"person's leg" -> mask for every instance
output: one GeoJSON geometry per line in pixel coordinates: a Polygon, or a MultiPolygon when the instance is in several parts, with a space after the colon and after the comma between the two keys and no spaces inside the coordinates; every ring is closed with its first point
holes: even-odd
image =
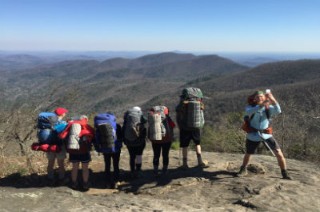
{"type": "Polygon", "coordinates": [[[76,189],[78,183],[77,182],[78,173],[79,167],[79,163],[81,162],[72,162],[71,178],[72,182],[72,188],[76,189]]]}
{"type": "Polygon", "coordinates": [[[82,163],[82,174],[83,184],[84,190],[85,188],[86,190],[85,185],[87,185],[89,181],[89,162],[85,162],[87,163],[82,163]]]}
{"type": "Polygon", "coordinates": [[[279,166],[281,170],[281,173],[284,179],[292,180],[290,179],[292,179],[289,175],[287,171],[286,162],[285,158],[281,150],[279,145],[276,140],[272,137],[268,139],[267,138],[266,142],[272,150],[276,156],[278,163],[279,166]]]}
{"type": "Polygon", "coordinates": [[[66,150],[64,146],[62,146],[61,149],[62,150],[58,153],[56,153],[57,163],[58,163],[59,179],[60,183],[64,183],[65,173],[65,166],[64,162],[66,157],[66,150]]]}
{"type": "Polygon", "coordinates": [[[57,161],[59,169],[59,180],[64,180],[65,176],[65,170],[64,161],[64,157],[63,159],[59,158],[61,159],[57,159],[57,161]]]}
{"type": "Polygon", "coordinates": [[[111,173],[111,160],[112,154],[110,153],[111,154],[107,153],[102,154],[104,155],[105,171],[105,175],[108,183],[110,181],[111,173]]]}
{"type": "Polygon", "coordinates": [[[113,161],[114,175],[114,181],[117,182],[119,181],[119,176],[120,172],[119,165],[121,152],[117,152],[117,153],[112,154],[113,161]]]}
{"type": "Polygon", "coordinates": [[[188,147],[183,147],[182,150],[182,155],[183,159],[182,157],[183,164],[182,167],[184,168],[188,168],[188,147]]]}
{"type": "Polygon", "coordinates": [[[136,155],[134,149],[134,147],[127,147],[128,149],[129,154],[130,158],[129,162],[130,166],[130,169],[131,173],[134,173],[135,169],[135,161],[136,155]]]}
{"type": "Polygon", "coordinates": [[[199,166],[203,168],[207,168],[208,167],[208,163],[207,161],[203,161],[202,157],[201,146],[200,144],[201,140],[201,133],[200,129],[196,130],[195,130],[191,132],[192,138],[196,147],[196,154],[198,163],[198,167],[199,166]]]}
{"type": "Polygon", "coordinates": [[[184,169],[188,168],[188,147],[191,140],[191,132],[181,129],[180,130],[180,148],[182,148],[182,163],[183,161],[182,168],[184,169]]]}
{"type": "Polygon", "coordinates": [[[247,175],[247,166],[251,157],[252,154],[254,154],[260,143],[259,141],[251,141],[247,139],[246,140],[246,152],[243,159],[242,164],[240,168],[240,171],[236,174],[239,176],[243,176],[247,175]]]}
{"type": "Polygon", "coordinates": [[[154,174],[158,174],[159,161],[161,150],[161,144],[152,143],[153,153],[154,153],[153,160],[154,174]]]}
{"type": "Polygon", "coordinates": [[[167,173],[169,162],[169,153],[171,146],[172,143],[171,142],[167,142],[167,143],[162,144],[162,150],[163,164],[162,173],[165,174],[167,173]]]}
{"type": "Polygon", "coordinates": [[[136,167],[136,171],[140,172],[141,171],[142,163],[142,157],[145,146],[145,143],[143,144],[142,145],[137,147],[136,150],[136,161],[135,159],[136,167]]]}
{"type": "Polygon", "coordinates": [[[49,156],[48,154],[48,164],[47,169],[48,179],[50,180],[54,180],[54,171],[55,157],[51,155],[49,156]]]}

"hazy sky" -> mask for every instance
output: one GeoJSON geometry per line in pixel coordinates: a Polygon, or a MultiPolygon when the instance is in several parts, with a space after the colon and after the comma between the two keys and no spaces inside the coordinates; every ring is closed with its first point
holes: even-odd
{"type": "Polygon", "coordinates": [[[320,0],[0,0],[0,50],[92,50],[119,51],[126,50],[171,51],[178,50],[182,51],[243,52],[320,52],[320,0]]]}

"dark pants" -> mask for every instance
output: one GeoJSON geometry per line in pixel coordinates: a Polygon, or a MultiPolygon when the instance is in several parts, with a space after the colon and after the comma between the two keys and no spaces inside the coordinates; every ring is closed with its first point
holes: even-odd
{"type": "Polygon", "coordinates": [[[169,151],[172,143],[171,142],[167,142],[165,143],[152,143],[153,153],[154,151],[153,164],[156,167],[160,166],[159,165],[159,160],[161,152],[162,149],[163,165],[165,167],[167,167],[169,163],[169,151]]]}
{"type": "Polygon", "coordinates": [[[104,153],[105,170],[106,176],[108,181],[115,181],[119,180],[119,168],[120,156],[121,152],[117,152],[119,153],[104,153]],[[114,171],[113,178],[112,180],[111,171],[111,158],[113,162],[113,169],[114,171]]]}
{"type": "MultiPolygon", "coordinates": [[[[127,146],[129,152],[130,158],[130,168],[131,172],[134,172],[136,168],[135,165],[136,167],[135,160],[137,155],[142,155],[146,144],[144,143],[143,145],[137,146],[127,146]]],[[[141,164],[137,164],[137,169],[141,169],[141,164]]]]}

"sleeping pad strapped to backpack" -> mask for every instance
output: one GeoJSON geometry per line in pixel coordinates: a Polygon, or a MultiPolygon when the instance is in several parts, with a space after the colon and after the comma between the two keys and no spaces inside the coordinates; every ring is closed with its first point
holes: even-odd
{"type": "Polygon", "coordinates": [[[161,141],[166,134],[166,126],[165,128],[166,120],[165,109],[168,109],[164,106],[155,106],[151,108],[148,113],[148,122],[149,126],[148,133],[148,138],[152,141],[161,141]]]}
{"type": "Polygon", "coordinates": [[[59,138],[62,139],[66,139],[67,145],[67,152],[74,154],[80,154],[85,153],[90,150],[91,144],[92,139],[93,141],[94,135],[95,135],[94,130],[88,123],[88,122],[87,118],[82,118],[79,120],[75,120],[69,121],[67,126],[64,131],[58,134],[59,138]]]}
{"type": "Polygon", "coordinates": [[[62,151],[60,146],[62,143],[61,139],[58,138],[58,132],[66,127],[66,123],[64,121],[60,122],[56,114],[52,112],[41,112],[38,116],[37,121],[37,125],[38,133],[37,131],[38,142],[34,142],[31,146],[31,149],[35,151],[54,152],[58,152],[62,151]]]}

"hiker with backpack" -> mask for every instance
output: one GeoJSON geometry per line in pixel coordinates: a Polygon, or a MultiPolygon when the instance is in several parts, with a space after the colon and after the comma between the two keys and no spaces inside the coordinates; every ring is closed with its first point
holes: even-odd
{"type": "Polygon", "coordinates": [[[186,169],[188,168],[188,147],[192,139],[196,146],[196,153],[198,162],[198,166],[202,168],[208,168],[208,162],[202,159],[200,142],[201,140],[201,130],[204,124],[204,116],[203,112],[204,108],[203,99],[203,95],[202,91],[198,88],[189,87],[182,90],[182,94],[180,97],[180,101],[176,108],[176,118],[177,122],[180,132],[180,146],[182,149],[183,160],[183,164],[181,168],[186,169]]]}
{"type": "Polygon", "coordinates": [[[124,142],[127,147],[130,157],[130,169],[132,177],[141,177],[142,160],[142,156],[144,149],[146,145],[147,134],[147,130],[146,126],[147,120],[143,115],[141,108],[136,106],[127,111],[124,115],[123,133],[124,137],[124,142]]]}
{"type": "Polygon", "coordinates": [[[77,119],[69,121],[68,125],[64,131],[59,134],[59,137],[67,140],[66,148],[69,155],[69,160],[72,164],[71,177],[71,188],[75,190],[79,189],[78,176],[79,167],[81,162],[82,174],[82,189],[86,191],[89,189],[89,163],[91,160],[91,155],[90,153],[92,142],[94,138],[94,130],[88,123],[88,118],[86,115],[82,115],[77,119]]]}
{"type": "MultiPolygon", "coordinates": [[[[57,129],[67,125],[66,121],[63,120],[68,112],[68,110],[62,107],[59,107],[55,109],[54,114],[57,116],[50,117],[51,120],[56,119],[49,130],[51,130],[50,134],[48,134],[50,138],[51,142],[49,143],[53,144],[58,145],[60,150],[59,152],[54,152],[50,151],[46,153],[47,155],[48,163],[47,170],[49,183],[50,185],[54,185],[55,184],[54,167],[55,161],[57,158],[58,168],[58,174],[59,172],[58,180],[59,184],[63,184],[67,181],[65,178],[65,170],[64,161],[66,157],[66,149],[62,139],[59,139],[57,135],[57,129]]],[[[40,137],[43,135],[37,135],[40,137]]]]}
{"type": "Polygon", "coordinates": [[[121,125],[117,123],[115,115],[109,112],[107,113],[102,113],[95,116],[94,121],[96,136],[95,142],[94,143],[95,149],[98,153],[102,153],[104,157],[105,169],[106,183],[106,187],[112,189],[116,187],[119,181],[119,177],[120,173],[119,165],[123,138],[121,125]],[[111,159],[113,166],[113,174],[111,174],[111,159]]]}
{"type": "Polygon", "coordinates": [[[268,89],[266,94],[262,91],[256,91],[253,95],[248,98],[248,105],[245,112],[246,113],[244,125],[242,128],[247,132],[246,139],[246,152],[244,156],[242,165],[239,172],[238,171],[238,176],[243,176],[247,175],[247,166],[249,162],[251,155],[254,154],[260,143],[263,142],[275,155],[278,161],[283,179],[291,179],[287,171],[285,158],[281,150],[279,145],[272,135],[272,129],[270,125],[270,118],[281,113],[281,109],[279,104],[271,92],[268,89]]]}
{"type": "Polygon", "coordinates": [[[150,141],[151,139],[153,152],[154,153],[153,162],[154,172],[155,176],[158,176],[159,162],[161,152],[162,150],[162,156],[163,161],[162,174],[166,174],[168,169],[169,161],[169,152],[173,139],[173,128],[175,127],[175,123],[174,123],[169,115],[169,109],[164,106],[154,106],[149,110],[148,117],[148,137],[150,141]]]}

